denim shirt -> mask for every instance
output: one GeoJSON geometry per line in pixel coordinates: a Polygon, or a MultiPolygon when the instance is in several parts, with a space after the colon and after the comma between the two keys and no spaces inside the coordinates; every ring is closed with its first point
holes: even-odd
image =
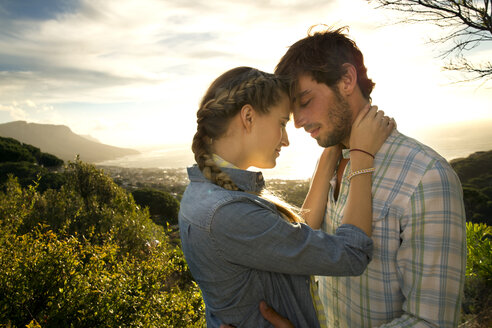
{"type": "Polygon", "coordinates": [[[222,168],[242,191],[229,191],[214,184],[204,177],[196,165],[188,169],[190,183],[184,193],[179,214],[179,223],[182,248],[191,273],[201,289],[206,309],[207,327],[218,327],[223,323],[239,327],[272,327],[259,313],[259,303],[263,299],[280,314],[290,320],[295,327],[319,327],[310,292],[310,275],[330,275],[334,276],[361,275],[371,259],[373,246],[372,240],[359,228],[346,224],[340,226],[333,236],[318,230],[314,230],[305,224],[293,224],[284,220],[273,204],[256,195],[264,188],[264,181],[261,173],[229,168],[222,168]]]}

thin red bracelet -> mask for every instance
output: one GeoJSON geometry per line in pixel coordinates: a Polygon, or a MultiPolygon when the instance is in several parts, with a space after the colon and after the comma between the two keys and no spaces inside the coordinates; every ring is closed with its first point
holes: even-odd
{"type": "Polygon", "coordinates": [[[350,149],[349,152],[355,151],[359,151],[364,153],[370,156],[374,159],[375,157],[374,155],[364,150],[360,149],[350,149]]]}

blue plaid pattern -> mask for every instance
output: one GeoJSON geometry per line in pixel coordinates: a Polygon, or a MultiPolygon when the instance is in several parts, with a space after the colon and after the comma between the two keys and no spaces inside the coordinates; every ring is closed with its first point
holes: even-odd
{"type": "MultiPolygon", "coordinates": [[[[428,147],[395,131],[388,139],[376,156],[374,165],[376,170],[373,176],[373,227],[374,253],[372,262],[360,277],[318,277],[320,296],[325,309],[328,327],[458,327],[466,261],[465,216],[461,184],[455,173],[445,159],[428,147]]],[[[348,194],[349,181],[342,179],[338,200],[335,201],[333,193],[336,177],[331,180],[331,185],[323,230],[332,234],[340,224],[348,194]]],[[[350,170],[350,161],[344,172],[344,178],[350,170]]]]}

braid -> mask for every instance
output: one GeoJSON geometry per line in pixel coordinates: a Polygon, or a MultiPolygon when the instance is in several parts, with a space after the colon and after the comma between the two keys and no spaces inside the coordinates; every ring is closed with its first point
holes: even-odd
{"type": "Polygon", "coordinates": [[[227,174],[223,172],[218,166],[213,159],[209,148],[206,141],[207,137],[203,132],[204,129],[199,126],[198,130],[193,138],[192,149],[195,155],[195,159],[198,165],[204,176],[212,182],[226,189],[231,190],[239,190],[239,189],[227,174]]]}

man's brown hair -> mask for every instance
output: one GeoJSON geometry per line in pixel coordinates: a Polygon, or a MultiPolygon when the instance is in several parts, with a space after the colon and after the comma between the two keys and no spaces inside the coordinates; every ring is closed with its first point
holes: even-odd
{"type": "Polygon", "coordinates": [[[339,28],[335,30],[327,30],[311,34],[312,27],[311,27],[306,38],[300,40],[292,45],[281,59],[275,70],[275,74],[287,77],[291,82],[291,99],[293,99],[292,91],[295,90],[298,77],[303,74],[309,74],[317,83],[324,83],[328,86],[333,88],[346,72],[344,64],[348,63],[354,66],[357,72],[357,83],[363,95],[366,99],[370,99],[370,95],[374,87],[375,83],[367,77],[367,70],[364,65],[363,56],[356,44],[343,33],[346,28],[339,28]]]}

